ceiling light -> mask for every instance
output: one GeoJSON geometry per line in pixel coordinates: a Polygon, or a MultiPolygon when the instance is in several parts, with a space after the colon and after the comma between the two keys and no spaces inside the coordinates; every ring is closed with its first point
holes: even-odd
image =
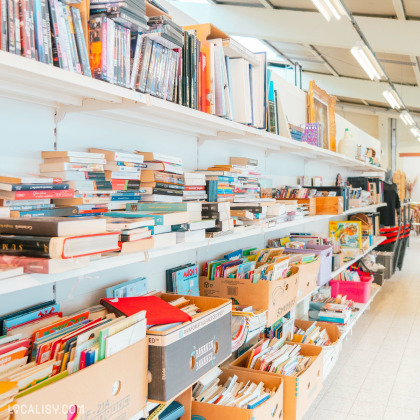
{"type": "Polygon", "coordinates": [[[412,127],[410,131],[411,131],[412,134],[416,137],[420,137],[420,129],[416,126],[414,127],[412,127]]]}
{"type": "Polygon", "coordinates": [[[403,105],[399,97],[395,91],[390,89],[386,89],[383,91],[383,95],[387,101],[393,109],[398,109],[402,108],[403,105]]]}
{"type": "Polygon", "coordinates": [[[360,40],[351,50],[351,52],[355,58],[359,63],[371,80],[379,80],[383,77],[385,77],[384,73],[376,58],[369,48],[360,40]]]}
{"type": "Polygon", "coordinates": [[[411,126],[415,125],[415,122],[413,118],[409,112],[407,111],[403,111],[400,115],[401,120],[403,121],[405,125],[407,125],[411,126]]]}
{"type": "Polygon", "coordinates": [[[348,16],[347,12],[343,6],[340,0],[312,0],[312,1],[319,11],[329,23],[332,17],[337,18],[335,19],[340,20],[342,16],[348,16]]]}

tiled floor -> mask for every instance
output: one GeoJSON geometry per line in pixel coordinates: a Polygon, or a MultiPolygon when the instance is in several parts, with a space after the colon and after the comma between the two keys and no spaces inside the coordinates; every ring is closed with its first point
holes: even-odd
{"type": "Polygon", "coordinates": [[[406,255],[403,270],[396,272],[392,279],[387,281],[373,302],[369,311],[364,314],[354,328],[351,336],[345,341],[337,364],[325,383],[320,394],[305,416],[303,420],[420,420],[420,238],[411,238],[411,243],[406,255]]]}

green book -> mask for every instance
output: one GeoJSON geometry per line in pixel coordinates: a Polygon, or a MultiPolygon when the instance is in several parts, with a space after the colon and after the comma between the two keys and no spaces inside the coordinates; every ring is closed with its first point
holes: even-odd
{"type": "Polygon", "coordinates": [[[67,370],[47,379],[19,393],[15,396],[15,399],[25,396],[46,386],[59,380],[64,378],[64,377],[68,376],[68,372],[67,370]]]}

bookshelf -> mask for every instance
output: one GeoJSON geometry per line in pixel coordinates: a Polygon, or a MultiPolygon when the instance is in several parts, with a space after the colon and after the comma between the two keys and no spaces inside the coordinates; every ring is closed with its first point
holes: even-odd
{"type": "MultiPolygon", "coordinates": [[[[271,152],[288,153],[307,158],[314,158],[330,165],[366,172],[385,172],[386,169],[362,162],[331,151],[295,141],[284,137],[208,114],[138,92],[74,73],[6,52],[0,50],[0,72],[3,82],[0,87],[0,96],[55,108],[55,124],[59,123],[68,113],[91,113],[123,122],[127,122],[178,133],[198,136],[199,142],[220,140],[234,144],[242,144],[260,148],[271,152]]],[[[58,149],[60,144],[58,139],[58,149]]]]}
{"type": "MultiPolygon", "coordinates": [[[[352,214],[359,212],[369,212],[386,205],[383,203],[349,210],[340,215],[325,215],[311,216],[298,220],[285,222],[269,228],[254,227],[228,235],[215,238],[209,238],[202,242],[182,243],[170,248],[155,249],[144,252],[125,254],[118,254],[108,255],[98,259],[91,261],[89,265],[82,268],[58,274],[47,275],[39,274],[27,274],[3,280],[1,284],[0,295],[1,296],[20,291],[39,287],[55,283],[105,270],[109,270],[130,264],[149,261],[149,260],[161,258],[174,254],[195,250],[234,241],[248,238],[258,235],[263,235],[291,228],[291,227],[309,224],[352,214]]],[[[383,241],[385,239],[380,239],[374,246],[370,247],[362,254],[355,259],[347,263],[335,272],[333,272],[332,279],[355,262],[362,258],[383,241]]]]}

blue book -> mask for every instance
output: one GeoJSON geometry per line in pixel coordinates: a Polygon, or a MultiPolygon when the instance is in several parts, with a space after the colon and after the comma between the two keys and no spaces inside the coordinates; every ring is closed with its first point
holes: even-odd
{"type": "Polygon", "coordinates": [[[159,414],[159,420],[176,420],[183,416],[185,413],[185,409],[183,405],[176,401],[173,401],[163,412],[160,416],[159,414]]]}
{"type": "Polygon", "coordinates": [[[39,319],[44,316],[59,312],[60,310],[60,304],[54,304],[46,307],[22,314],[17,315],[8,319],[5,319],[3,323],[3,332],[4,334],[10,329],[25,323],[39,319]]]}
{"type": "Polygon", "coordinates": [[[225,255],[224,257],[225,259],[230,261],[240,259],[244,258],[243,257],[243,250],[241,249],[238,250],[225,255]]]}
{"type": "Polygon", "coordinates": [[[144,277],[140,277],[135,279],[110,287],[106,289],[106,298],[127,297],[134,297],[144,295],[147,291],[147,279],[144,277]]]}
{"type": "Polygon", "coordinates": [[[167,276],[167,291],[173,292],[177,294],[195,296],[199,296],[199,285],[198,266],[195,264],[191,264],[179,267],[179,270],[175,271],[168,270],[167,276]],[[172,279],[169,278],[170,274],[172,274],[172,279]]]}
{"type": "Polygon", "coordinates": [[[95,350],[89,350],[86,354],[85,364],[85,368],[89,366],[94,364],[95,362],[95,350]]]}
{"type": "Polygon", "coordinates": [[[166,212],[183,211],[187,211],[192,209],[190,208],[197,204],[195,203],[149,203],[143,202],[145,203],[137,203],[127,204],[126,209],[128,211],[141,211],[145,212],[152,211],[161,212],[168,211],[166,212]]]}

